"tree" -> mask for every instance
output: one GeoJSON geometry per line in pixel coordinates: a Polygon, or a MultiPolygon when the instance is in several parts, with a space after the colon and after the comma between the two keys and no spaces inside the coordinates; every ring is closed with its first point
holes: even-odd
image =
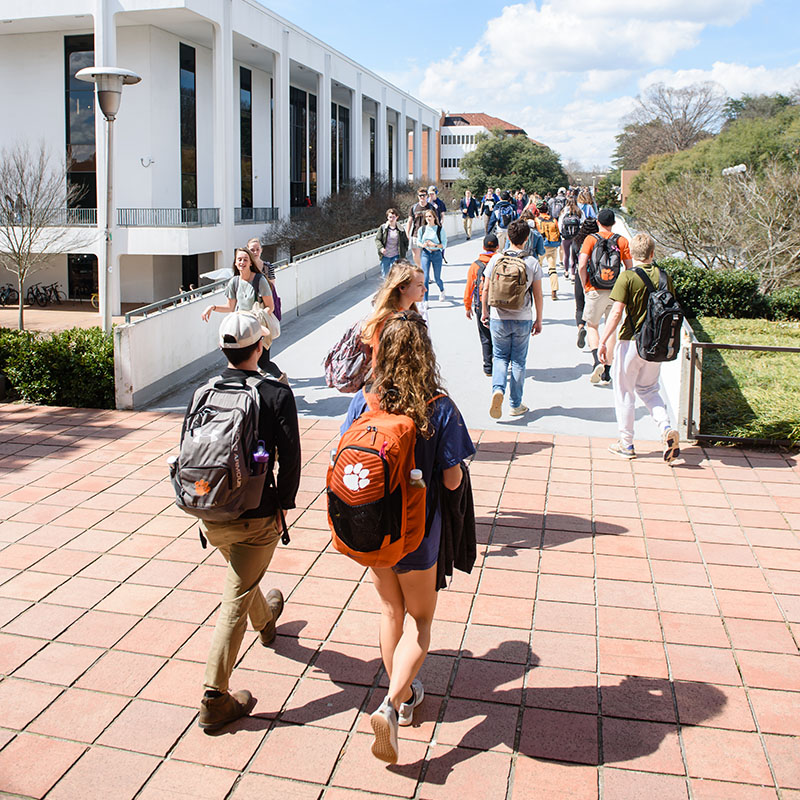
{"type": "Polygon", "coordinates": [[[19,144],[0,151],[0,265],[16,276],[19,295],[18,327],[24,330],[24,284],[28,277],[36,271],[53,255],[69,252],[90,242],[96,235],[68,227],[68,208],[80,198],[81,190],[67,182],[65,166],[53,164],[43,142],[33,152],[27,145],[19,144]]]}
{"type": "Polygon", "coordinates": [[[619,171],[614,172],[614,173],[604,176],[597,185],[595,193],[595,198],[598,208],[608,207],[611,208],[619,208],[621,204],[618,190],[619,186],[619,171]]]}
{"type": "Polygon", "coordinates": [[[633,122],[645,124],[657,121],[662,123],[666,146],[663,152],[685,150],[718,130],[723,118],[727,99],[719,84],[707,81],[680,88],[669,87],[662,83],[651,84],[636,100],[637,105],[631,116],[633,122]]]}
{"type": "Polygon", "coordinates": [[[568,184],[568,177],[557,154],[549,148],[535,143],[524,135],[509,136],[500,129],[495,129],[489,135],[478,134],[476,149],[462,159],[460,167],[467,177],[456,183],[457,194],[469,188],[479,198],[488,188],[498,186],[511,189],[524,188],[528,193],[535,192],[542,194],[568,184]]]}
{"type": "Polygon", "coordinates": [[[791,97],[778,93],[770,94],[754,95],[744,94],[741,98],[728,100],[725,105],[724,112],[727,119],[722,129],[728,128],[733,121],[741,119],[768,118],[775,116],[787,107],[793,104],[791,97]]]}
{"type": "Polygon", "coordinates": [[[651,156],[664,153],[668,136],[664,129],[666,125],[660,120],[654,120],[647,123],[630,123],[625,126],[622,132],[615,137],[617,145],[612,157],[612,162],[618,169],[639,169],[651,156]]]}

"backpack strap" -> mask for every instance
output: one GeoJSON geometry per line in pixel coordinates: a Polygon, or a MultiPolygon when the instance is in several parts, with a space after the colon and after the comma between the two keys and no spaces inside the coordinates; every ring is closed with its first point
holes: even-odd
{"type": "MultiPolygon", "coordinates": [[[[649,277],[646,273],[642,268],[637,266],[633,269],[643,282],[649,294],[655,291],[655,287],[649,277]]],[[[660,279],[663,274],[659,267],[660,273],[660,279]]],[[[659,285],[661,282],[659,280],[659,285]]]]}

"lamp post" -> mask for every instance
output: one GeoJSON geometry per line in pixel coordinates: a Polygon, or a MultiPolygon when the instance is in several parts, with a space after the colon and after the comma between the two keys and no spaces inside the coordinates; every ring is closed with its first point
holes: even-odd
{"type": "Polygon", "coordinates": [[[77,78],[84,81],[95,83],[98,103],[107,125],[106,169],[106,188],[105,251],[104,262],[98,271],[99,305],[104,333],[111,332],[111,318],[108,285],[108,277],[112,267],[112,237],[111,232],[113,208],[112,156],[113,140],[113,124],[119,109],[123,85],[131,85],[140,82],[141,77],[132,71],[114,67],[95,67],[83,68],[76,73],[77,78]]]}

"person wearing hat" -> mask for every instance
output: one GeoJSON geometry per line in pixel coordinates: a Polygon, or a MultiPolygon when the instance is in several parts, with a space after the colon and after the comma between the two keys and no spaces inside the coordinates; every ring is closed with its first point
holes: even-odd
{"type": "Polygon", "coordinates": [[[474,312],[476,320],[482,351],[484,375],[492,376],[493,358],[493,353],[490,327],[481,320],[482,310],[481,296],[485,274],[486,265],[496,253],[499,245],[497,236],[488,233],[483,240],[483,251],[471,265],[468,272],[464,296],[465,311],[467,319],[471,319],[474,312]]]}
{"type": "MultiPolygon", "coordinates": [[[[583,316],[586,324],[588,340],[593,359],[593,368],[590,378],[590,383],[608,385],[611,381],[611,369],[610,362],[604,365],[598,355],[600,322],[605,316],[606,322],[614,304],[611,298],[612,289],[599,289],[589,281],[587,266],[598,237],[609,239],[614,235],[612,229],[616,221],[614,211],[605,207],[597,214],[598,232],[586,237],[582,244],[579,259],[579,277],[584,289],[585,301],[583,316]]],[[[633,263],[628,240],[620,235],[617,240],[621,264],[626,269],[630,269],[633,263]]],[[[615,340],[613,336],[607,341],[608,352],[613,353],[615,340]]]]}
{"type": "Polygon", "coordinates": [[[268,468],[269,473],[259,506],[245,512],[236,520],[225,522],[200,521],[200,526],[208,542],[217,548],[228,563],[220,610],[215,625],[203,680],[205,691],[201,701],[198,725],[210,733],[249,713],[255,702],[247,690],[229,692],[229,683],[249,619],[263,646],[269,646],[276,637],[276,623],[283,610],[284,600],[279,589],[272,589],[264,596],[259,587],[282,533],[280,521],[282,512],[294,508],[300,477],[301,458],[298,420],[294,397],[289,386],[272,379],[262,377],[258,370],[258,361],[264,349],[262,328],[253,313],[235,312],[226,315],[219,329],[219,345],[228,363],[219,378],[226,380],[259,378],[260,413],[257,440],[261,440],[270,456],[268,468]],[[275,477],[275,463],[280,463],[275,477]]]}
{"type": "Polygon", "coordinates": [[[438,197],[438,188],[434,185],[430,185],[428,188],[428,204],[434,208],[440,221],[443,221],[443,216],[446,211],[446,204],[438,197]]]}

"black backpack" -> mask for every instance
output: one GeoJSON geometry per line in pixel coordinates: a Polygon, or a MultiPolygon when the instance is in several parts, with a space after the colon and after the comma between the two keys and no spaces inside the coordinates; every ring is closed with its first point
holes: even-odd
{"type": "Polygon", "coordinates": [[[557,196],[550,201],[550,212],[553,217],[557,219],[566,205],[566,201],[562,196],[557,196]]]}
{"type": "Polygon", "coordinates": [[[473,263],[479,263],[480,265],[476,273],[475,284],[473,290],[473,308],[476,312],[480,313],[482,309],[482,302],[480,297],[485,269],[488,262],[477,261],[473,263]]]}
{"type": "Polygon", "coordinates": [[[561,234],[564,239],[573,239],[579,233],[580,225],[580,218],[577,216],[568,214],[563,219],[561,223],[561,234]]]}
{"type": "Polygon", "coordinates": [[[684,314],[674,295],[669,289],[666,272],[659,267],[659,283],[656,289],[644,270],[636,266],[635,271],[645,285],[648,291],[647,307],[644,321],[634,335],[639,356],[645,361],[654,362],[672,361],[677,358],[680,349],[681,331],[684,318],[684,314]]]}
{"type": "Polygon", "coordinates": [[[589,281],[596,289],[607,290],[612,289],[621,269],[621,254],[617,243],[620,238],[619,234],[613,234],[607,239],[599,234],[592,234],[596,241],[587,264],[587,270],[589,281]]]}

